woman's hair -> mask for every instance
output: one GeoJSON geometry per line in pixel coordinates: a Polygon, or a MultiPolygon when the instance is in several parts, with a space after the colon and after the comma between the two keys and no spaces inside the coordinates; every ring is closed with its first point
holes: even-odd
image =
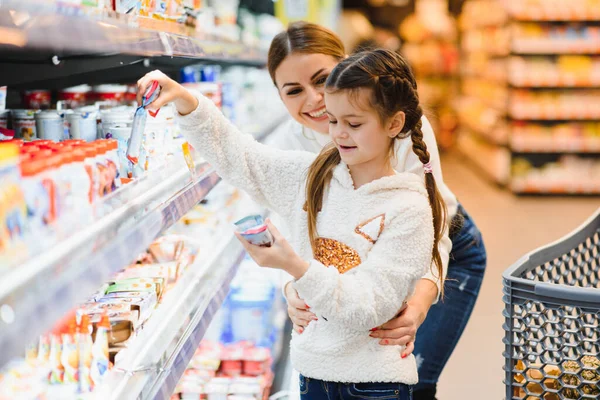
{"type": "MultiPolygon", "coordinates": [[[[378,113],[383,124],[400,111],[405,113],[405,123],[397,139],[411,137],[413,150],[424,165],[430,163],[430,156],[423,138],[421,118],[423,114],[419,101],[416,82],[410,67],[402,57],[393,51],[379,49],[371,51],[359,53],[345,59],[336,66],[329,76],[326,83],[326,91],[330,93],[342,90],[348,91],[349,95],[356,96],[361,88],[371,89],[372,93],[370,104],[378,113]]],[[[305,207],[308,214],[308,229],[311,245],[314,252],[317,236],[317,214],[322,206],[324,190],[331,179],[333,170],[342,159],[336,147],[330,145],[320,153],[309,169],[307,178],[305,207]]],[[[425,181],[429,199],[433,214],[434,242],[432,258],[439,275],[440,280],[443,276],[443,269],[438,244],[446,225],[446,206],[438,190],[432,173],[425,173],[425,181]]]]}
{"type": "Polygon", "coordinates": [[[296,22],[289,25],[288,29],[278,34],[271,43],[268,55],[268,70],[273,81],[276,85],[275,76],[276,70],[288,55],[296,53],[305,54],[322,54],[331,56],[341,61],[346,55],[343,43],[339,37],[333,32],[326,28],[316,24],[304,22],[296,22]]]}

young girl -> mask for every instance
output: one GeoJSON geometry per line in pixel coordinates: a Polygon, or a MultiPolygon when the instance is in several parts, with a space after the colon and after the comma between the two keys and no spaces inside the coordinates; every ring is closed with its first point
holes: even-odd
{"type": "MultiPolygon", "coordinates": [[[[370,335],[380,339],[380,345],[406,345],[403,355],[411,354],[413,347],[419,370],[419,382],[414,389],[414,400],[435,400],[437,383],[441,373],[464,330],[475,304],[482,282],[486,265],[486,253],[481,234],[474,222],[444,182],[435,136],[428,120],[424,115],[422,121],[423,138],[429,150],[430,161],[437,184],[448,210],[448,220],[454,228],[449,237],[443,236],[439,244],[440,254],[447,273],[444,299],[432,305],[441,291],[441,284],[435,275],[429,272],[418,282],[414,293],[399,316],[370,335]]],[[[269,47],[268,70],[283,102],[292,118],[281,125],[267,140],[268,144],[284,150],[301,150],[318,153],[331,142],[328,116],[323,114],[325,89],[325,81],[332,69],[347,56],[343,43],[335,33],[319,25],[303,22],[289,24],[287,29],[276,36],[269,47]]],[[[397,139],[393,167],[397,172],[412,172],[423,176],[422,163],[413,151],[410,141],[397,139]]],[[[314,318],[314,314],[307,310],[303,299],[299,298],[292,284],[285,286],[288,303],[288,312],[297,332],[301,333],[314,318]]]]}
{"type": "Polygon", "coordinates": [[[425,272],[433,268],[441,275],[442,263],[437,245],[445,225],[445,206],[438,192],[421,130],[421,111],[414,78],[407,64],[399,55],[384,49],[350,56],[333,69],[327,81],[325,98],[332,142],[317,157],[307,152],[283,152],[257,143],[248,135],[241,135],[207,98],[193,96],[182,87],[158,71],[149,74],[138,82],[140,95],[154,79],[163,87],[160,96],[155,102],[155,108],[173,100],[180,114],[179,122],[186,138],[217,170],[222,177],[245,190],[256,199],[285,218],[292,231],[292,242],[298,254],[269,222],[269,227],[275,239],[274,246],[267,248],[253,246],[239,238],[258,265],[286,270],[295,279],[294,286],[318,318],[300,335],[294,334],[291,345],[292,364],[301,374],[300,390],[303,399],[352,398],[383,398],[412,399],[412,386],[419,381],[414,356],[400,357],[400,346],[381,346],[369,335],[370,331],[393,318],[425,272]],[[410,140],[426,172],[425,182],[416,174],[395,172],[391,164],[395,140],[410,140]]]}

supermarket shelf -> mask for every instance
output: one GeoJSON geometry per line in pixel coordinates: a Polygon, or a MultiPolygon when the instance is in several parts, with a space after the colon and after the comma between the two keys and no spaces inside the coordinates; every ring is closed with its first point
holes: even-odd
{"type": "Polygon", "coordinates": [[[63,53],[68,52],[80,54],[128,54],[152,57],[157,56],[189,57],[216,60],[233,60],[237,63],[265,64],[266,60],[265,54],[255,48],[206,34],[200,35],[184,25],[142,17],[136,18],[126,15],[101,15],[91,16],[62,13],[56,2],[43,2],[31,0],[4,0],[0,9],[0,45],[2,49],[13,48],[48,49],[63,53]]]}
{"type": "Polygon", "coordinates": [[[497,127],[484,128],[483,126],[472,122],[470,119],[460,118],[461,127],[468,129],[470,132],[491,145],[504,147],[508,147],[508,130],[506,129],[502,130],[501,128],[497,127]]]}
{"type": "Polygon", "coordinates": [[[512,42],[512,54],[519,55],[559,55],[563,54],[584,55],[588,54],[592,55],[600,53],[600,44],[589,41],[582,40],[578,42],[565,40],[533,40],[519,39],[512,42]]]}
{"type": "Polygon", "coordinates": [[[475,167],[475,170],[483,175],[490,180],[500,186],[504,186],[509,182],[510,174],[510,163],[511,159],[509,150],[505,148],[489,145],[489,144],[478,140],[467,131],[461,131],[459,136],[458,145],[459,151],[464,154],[466,159],[470,160],[475,167]]]}
{"type": "Polygon", "coordinates": [[[63,238],[56,245],[34,257],[24,264],[4,271],[0,284],[0,311],[0,365],[21,354],[28,343],[32,342],[42,333],[51,328],[52,324],[75,305],[83,301],[103,283],[142,252],[164,230],[178,220],[197,203],[219,182],[219,176],[205,164],[198,165],[196,178],[192,179],[189,170],[180,163],[147,176],[117,192],[103,203],[97,212],[104,215],[80,231],[63,238]]]}
{"type": "Polygon", "coordinates": [[[205,333],[212,319],[226,297],[231,282],[245,253],[239,242],[231,232],[209,257],[196,262],[171,290],[166,295],[139,335],[134,339],[128,348],[119,353],[119,359],[103,384],[98,390],[98,398],[119,400],[138,399],[169,399],[205,333]]]}
{"type": "Polygon", "coordinates": [[[600,115],[585,115],[562,114],[558,112],[554,114],[550,113],[544,115],[536,114],[521,114],[515,115],[515,113],[509,113],[508,118],[519,121],[537,122],[541,123],[550,122],[573,122],[571,121],[586,122],[586,121],[593,122],[600,121],[600,115]]]}
{"type": "Polygon", "coordinates": [[[526,154],[532,153],[536,154],[540,153],[545,154],[595,154],[600,155],[600,139],[596,140],[579,138],[543,138],[532,136],[532,137],[512,135],[510,145],[513,153],[526,154]]]}
{"type": "Polygon", "coordinates": [[[509,84],[512,88],[523,89],[542,89],[546,90],[553,89],[559,90],[578,89],[583,89],[587,88],[592,89],[600,89],[600,82],[570,82],[567,80],[558,80],[553,82],[549,81],[535,81],[531,80],[525,81],[519,81],[513,78],[509,80],[509,84]]]}
{"type": "Polygon", "coordinates": [[[94,71],[110,71],[110,77],[113,81],[130,79],[148,71],[150,67],[163,69],[169,67],[175,69],[201,61],[216,63],[233,63],[240,65],[265,66],[266,54],[259,49],[212,35],[198,33],[181,24],[148,18],[117,14],[82,15],[82,9],[62,7],[55,2],[35,0],[3,0],[0,4],[0,67],[3,72],[0,78],[0,86],[7,85],[14,87],[25,83],[44,81],[88,73],[92,76],[81,77],[78,81],[72,78],[64,84],[93,83],[103,77],[94,77],[94,71]],[[133,69],[121,78],[122,69],[133,69]]]}
{"type": "Polygon", "coordinates": [[[540,180],[530,179],[513,178],[510,188],[515,194],[526,195],[588,195],[595,196],[600,195],[600,185],[598,182],[574,181],[568,183],[562,182],[561,183],[545,182],[540,180]]]}

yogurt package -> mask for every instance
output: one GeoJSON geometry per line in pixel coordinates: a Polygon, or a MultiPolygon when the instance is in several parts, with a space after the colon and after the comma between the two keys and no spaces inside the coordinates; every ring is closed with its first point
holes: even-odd
{"type": "Polygon", "coordinates": [[[261,215],[251,215],[240,220],[235,223],[237,231],[251,244],[259,246],[270,247],[273,243],[273,237],[261,215]]]}

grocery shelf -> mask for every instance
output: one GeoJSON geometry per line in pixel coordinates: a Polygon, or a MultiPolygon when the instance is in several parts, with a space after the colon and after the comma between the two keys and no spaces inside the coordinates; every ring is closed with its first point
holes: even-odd
{"type": "Polygon", "coordinates": [[[510,176],[510,164],[511,160],[510,151],[503,147],[494,146],[486,142],[480,141],[476,138],[472,136],[471,132],[462,130],[459,136],[459,150],[464,154],[466,159],[470,160],[475,167],[477,172],[481,172],[486,177],[498,185],[503,186],[509,182],[510,176]]]}
{"type": "Polygon", "coordinates": [[[532,153],[553,154],[596,154],[600,155],[600,138],[595,140],[575,137],[553,138],[547,138],[523,135],[524,136],[516,136],[513,134],[510,141],[510,145],[513,153],[526,154],[532,153]]]}
{"type": "Polygon", "coordinates": [[[83,12],[80,8],[65,6],[57,3],[38,0],[3,0],[0,4],[0,63],[3,73],[0,77],[0,86],[7,85],[14,87],[25,83],[44,81],[90,73],[77,81],[72,78],[65,84],[92,83],[96,79],[129,80],[146,72],[151,68],[180,67],[201,61],[242,65],[264,66],[266,62],[266,53],[260,49],[213,35],[199,33],[184,25],[150,18],[116,14],[83,12]],[[132,67],[133,71],[121,78],[122,69],[132,67]],[[108,76],[94,76],[94,72],[111,70],[111,74],[95,74],[108,76]]]}
{"type": "Polygon", "coordinates": [[[526,195],[594,195],[600,195],[600,184],[596,181],[579,181],[575,180],[568,183],[563,182],[559,183],[556,183],[549,181],[530,179],[513,178],[511,182],[510,188],[515,194],[526,195]]]}
{"type": "Polygon", "coordinates": [[[473,134],[485,141],[491,145],[504,147],[508,147],[508,138],[509,134],[508,129],[503,129],[499,127],[491,127],[487,128],[480,124],[478,124],[469,119],[464,118],[460,118],[460,124],[467,129],[473,134]]]}
{"type": "Polygon", "coordinates": [[[600,44],[582,40],[580,41],[557,40],[543,39],[542,40],[534,39],[529,40],[523,39],[514,40],[512,44],[512,54],[517,55],[534,55],[538,56],[545,55],[565,55],[569,54],[576,55],[594,55],[600,53],[600,44]]]}
{"type": "Polygon", "coordinates": [[[120,352],[114,368],[107,376],[102,385],[95,390],[94,394],[97,398],[121,400],[136,399],[169,399],[197,348],[215,314],[220,307],[229,291],[230,284],[244,255],[243,248],[231,231],[209,256],[204,259],[202,250],[197,260],[179,280],[177,284],[165,295],[161,303],[144,326],[143,330],[133,339],[128,347],[120,352]]]}
{"type": "Polygon", "coordinates": [[[600,82],[569,82],[567,79],[554,81],[532,81],[534,80],[521,81],[513,78],[509,80],[509,84],[512,88],[521,89],[539,90],[540,89],[548,90],[553,89],[559,90],[580,89],[600,89],[600,82]]]}
{"type": "Polygon", "coordinates": [[[238,64],[246,62],[264,64],[266,60],[265,54],[258,49],[236,42],[210,35],[197,33],[185,25],[148,18],[114,14],[86,15],[72,15],[72,13],[61,13],[62,8],[54,2],[27,0],[3,0],[0,10],[0,27],[3,33],[0,37],[0,45],[2,49],[13,48],[48,49],[60,52],[74,52],[78,54],[93,54],[114,53],[138,55],[151,57],[158,56],[203,58],[213,60],[233,60],[238,64]]]}
{"type": "Polygon", "coordinates": [[[51,328],[52,324],[75,305],[83,301],[102,284],[141,253],[159,234],[178,220],[204,197],[218,182],[220,177],[205,163],[198,165],[196,178],[192,178],[189,170],[180,164],[148,175],[130,187],[126,186],[102,203],[99,212],[102,216],[82,230],[65,237],[46,251],[36,255],[25,263],[3,271],[0,283],[0,332],[0,365],[6,364],[12,357],[22,354],[27,344],[33,341],[41,334],[51,328]]]}
{"type": "Polygon", "coordinates": [[[519,121],[537,122],[541,123],[550,122],[573,122],[571,121],[584,122],[588,121],[591,122],[595,122],[600,121],[600,114],[596,115],[579,115],[560,113],[562,112],[550,113],[550,112],[542,114],[515,114],[519,111],[514,111],[511,113],[509,113],[508,118],[519,121]]]}

